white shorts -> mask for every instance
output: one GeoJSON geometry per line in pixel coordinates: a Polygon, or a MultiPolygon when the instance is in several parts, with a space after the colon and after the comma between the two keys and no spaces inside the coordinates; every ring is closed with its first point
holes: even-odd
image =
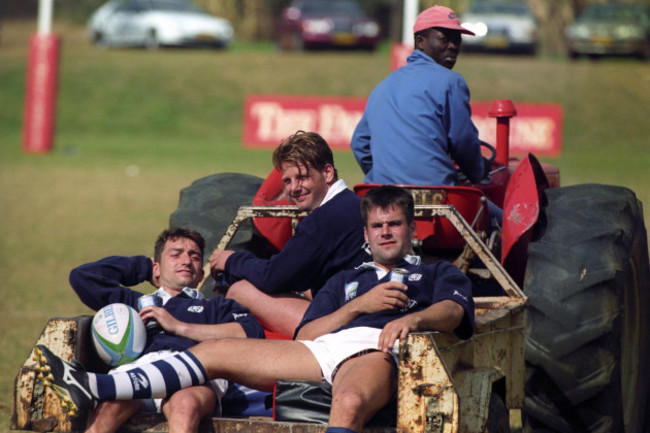
{"type": "MultiPolygon", "coordinates": [[[[132,362],[117,367],[111,370],[110,373],[128,370],[132,368],[136,365],[151,363],[158,360],[172,356],[180,352],[177,351],[166,350],[152,352],[144,355],[132,362]]],[[[228,388],[228,381],[224,379],[213,379],[204,385],[211,388],[216,397],[216,401],[215,408],[213,412],[213,416],[221,416],[221,400],[228,388]]],[[[149,412],[162,413],[161,405],[162,406],[163,399],[143,399],[143,411],[149,412]]]]}
{"type": "MultiPolygon", "coordinates": [[[[308,340],[297,340],[307,346],[316,358],[321,368],[323,380],[331,384],[337,369],[343,362],[353,357],[362,355],[362,354],[378,350],[378,341],[381,329],[366,327],[357,327],[347,329],[334,333],[324,335],[312,341],[308,340]]],[[[399,340],[397,340],[390,352],[396,364],[398,363],[399,340]]]]}

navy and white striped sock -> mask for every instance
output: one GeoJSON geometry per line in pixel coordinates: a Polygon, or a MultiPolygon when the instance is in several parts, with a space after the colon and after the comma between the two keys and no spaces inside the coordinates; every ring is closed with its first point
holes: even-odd
{"type": "Polygon", "coordinates": [[[163,398],[181,389],[206,383],[207,379],[204,368],[195,356],[188,351],[185,351],[148,364],[141,364],[125,371],[108,374],[96,374],[97,395],[100,400],[122,400],[156,398],[163,398]]]}

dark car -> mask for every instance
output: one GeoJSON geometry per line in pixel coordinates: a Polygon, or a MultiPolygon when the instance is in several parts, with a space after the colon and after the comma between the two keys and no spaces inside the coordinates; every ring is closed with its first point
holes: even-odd
{"type": "Polygon", "coordinates": [[[277,28],[277,41],[280,48],[284,50],[294,50],[318,48],[340,48],[347,47],[374,50],[379,41],[380,31],[378,23],[367,15],[360,5],[355,0],[294,0],[290,6],[283,10],[277,28]]]}
{"type": "Polygon", "coordinates": [[[650,60],[650,7],[643,4],[616,4],[612,3],[588,6],[574,22],[565,29],[569,57],[575,58],[581,55],[596,57],[607,55],[632,55],[646,60],[650,60]]]}

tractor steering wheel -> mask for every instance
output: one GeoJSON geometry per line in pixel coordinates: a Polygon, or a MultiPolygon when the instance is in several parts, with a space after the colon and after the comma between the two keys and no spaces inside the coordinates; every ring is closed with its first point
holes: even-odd
{"type": "MultiPolygon", "coordinates": [[[[488,158],[484,157],[485,162],[486,160],[486,165],[487,167],[491,167],[493,162],[495,161],[497,153],[495,147],[488,143],[482,140],[479,140],[481,146],[487,148],[490,152],[490,154],[488,158]]],[[[488,175],[487,171],[486,173],[486,177],[488,175]]]]}
{"type": "MultiPolygon", "coordinates": [[[[480,146],[489,149],[489,157],[483,157],[485,167],[486,167],[483,180],[489,180],[490,176],[489,174],[492,164],[496,158],[496,151],[495,147],[488,143],[482,140],[479,140],[480,146]]],[[[468,180],[464,173],[458,167],[457,171],[459,179],[461,183],[468,181],[468,180]]]]}

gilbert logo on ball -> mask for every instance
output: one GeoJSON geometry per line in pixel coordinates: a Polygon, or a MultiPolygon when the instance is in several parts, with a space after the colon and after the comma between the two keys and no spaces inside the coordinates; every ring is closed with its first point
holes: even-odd
{"type": "Polygon", "coordinates": [[[132,361],[138,358],[142,352],[146,343],[146,332],[144,324],[135,309],[125,304],[115,303],[106,306],[99,310],[95,315],[92,322],[92,335],[95,348],[102,361],[112,366],[118,366],[132,361]]]}

